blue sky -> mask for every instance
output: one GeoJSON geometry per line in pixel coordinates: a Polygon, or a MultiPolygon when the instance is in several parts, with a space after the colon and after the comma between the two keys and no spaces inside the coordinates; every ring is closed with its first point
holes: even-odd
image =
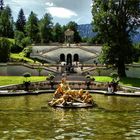
{"type": "Polygon", "coordinates": [[[74,21],[79,24],[82,24],[91,23],[92,17],[91,12],[91,8],[92,0],[4,0],[5,5],[9,5],[10,6],[12,10],[12,14],[14,18],[15,21],[17,18],[18,13],[21,8],[23,9],[25,14],[26,18],[28,17],[31,11],[33,11],[37,14],[38,18],[42,18],[45,13],[49,13],[52,15],[54,24],[55,23],[58,22],[63,25],[68,23],[70,21],[74,21]]]}

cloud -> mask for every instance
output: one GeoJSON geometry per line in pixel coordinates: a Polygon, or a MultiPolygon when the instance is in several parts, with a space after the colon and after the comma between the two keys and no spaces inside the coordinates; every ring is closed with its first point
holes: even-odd
{"type": "Polygon", "coordinates": [[[78,16],[76,12],[75,14],[75,12],[65,8],[61,7],[50,7],[45,9],[47,9],[47,13],[48,11],[52,16],[62,18],[70,18],[74,16],[78,16]]]}
{"type": "Polygon", "coordinates": [[[42,18],[45,13],[49,13],[51,14],[53,18],[53,22],[58,22],[61,24],[66,24],[70,21],[75,21],[79,23],[77,24],[86,23],[90,23],[92,19],[91,9],[91,5],[93,2],[93,0],[4,0],[5,5],[9,5],[12,10],[12,14],[14,18],[14,20],[16,20],[20,9],[22,8],[27,19],[31,11],[34,11],[37,15],[39,19],[42,18]],[[80,2],[80,6],[79,4],[80,2]]]}
{"type": "Polygon", "coordinates": [[[93,3],[91,3],[90,6],[91,8],[93,5],[93,3]]]}
{"type": "Polygon", "coordinates": [[[44,4],[50,7],[54,6],[54,3],[50,2],[47,2],[44,4]]]}

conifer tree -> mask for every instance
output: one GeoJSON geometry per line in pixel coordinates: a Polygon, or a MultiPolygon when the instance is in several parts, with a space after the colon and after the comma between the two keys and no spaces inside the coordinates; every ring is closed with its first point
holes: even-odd
{"type": "Polygon", "coordinates": [[[22,32],[25,32],[25,27],[26,21],[25,16],[23,10],[24,9],[20,9],[18,16],[18,18],[16,22],[16,29],[22,32]]]}
{"type": "Polygon", "coordinates": [[[51,35],[52,29],[52,20],[51,22],[52,18],[51,15],[47,13],[46,13],[42,19],[41,18],[40,24],[40,28],[41,42],[44,43],[49,43],[49,42],[52,38],[52,33],[51,35]]]}
{"type": "Polygon", "coordinates": [[[55,42],[60,42],[60,43],[64,42],[64,38],[63,40],[64,36],[64,31],[63,33],[62,28],[60,24],[58,23],[57,22],[53,28],[53,38],[55,42]]]}
{"type": "Polygon", "coordinates": [[[0,37],[6,37],[13,38],[14,31],[13,30],[13,17],[11,15],[11,10],[9,6],[5,6],[7,7],[1,11],[0,18],[0,37]]]}
{"type": "Polygon", "coordinates": [[[0,10],[3,10],[4,8],[4,4],[3,0],[0,0],[0,10]]]}
{"type": "Polygon", "coordinates": [[[29,16],[28,20],[26,24],[26,31],[27,35],[31,38],[32,43],[38,43],[40,41],[39,38],[39,31],[38,20],[37,15],[33,12],[31,12],[29,16]]]}

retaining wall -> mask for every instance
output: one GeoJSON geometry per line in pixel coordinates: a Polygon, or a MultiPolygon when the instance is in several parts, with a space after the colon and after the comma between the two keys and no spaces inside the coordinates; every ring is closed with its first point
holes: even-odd
{"type": "MultiPolygon", "coordinates": [[[[43,81],[41,82],[32,82],[30,86],[29,85],[29,90],[39,90],[52,89],[52,85],[50,81],[43,81]]],[[[76,82],[68,82],[71,89],[87,89],[87,85],[86,84],[84,81],[80,82],[74,81],[76,82]]],[[[0,90],[13,90],[11,91],[18,90],[24,90],[25,88],[26,87],[22,84],[18,84],[20,85],[12,85],[4,86],[0,86],[0,90]]],[[[99,83],[91,82],[91,85],[90,83],[89,89],[94,89],[107,90],[107,83],[99,83]]],[[[57,85],[60,84],[60,81],[57,81],[53,83],[53,89],[55,89],[59,86],[57,85]]]]}

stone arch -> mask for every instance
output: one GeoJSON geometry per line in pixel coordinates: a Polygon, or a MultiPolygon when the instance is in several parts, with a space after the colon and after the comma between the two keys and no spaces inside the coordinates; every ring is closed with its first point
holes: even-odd
{"type": "Polygon", "coordinates": [[[63,62],[65,61],[65,54],[60,54],[60,61],[63,62]]]}
{"type": "Polygon", "coordinates": [[[74,54],[73,60],[77,62],[78,60],[79,62],[79,55],[78,54],[74,54]]]}
{"type": "Polygon", "coordinates": [[[71,65],[72,63],[72,55],[71,54],[67,54],[67,65],[71,65]]]}

